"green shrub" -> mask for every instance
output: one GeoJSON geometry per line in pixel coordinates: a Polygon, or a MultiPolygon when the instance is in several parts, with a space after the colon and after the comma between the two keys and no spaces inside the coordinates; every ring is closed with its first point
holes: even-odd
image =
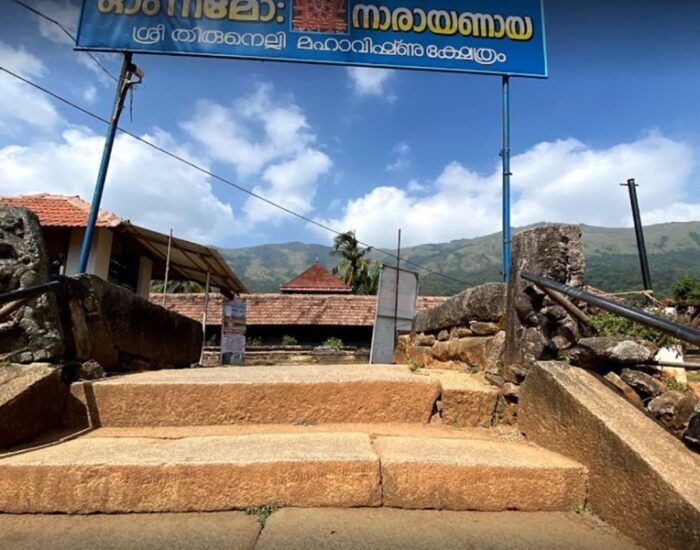
{"type": "Polygon", "coordinates": [[[292,336],[286,335],[285,334],[282,338],[281,343],[282,346],[293,346],[298,345],[298,343],[297,339],[292,336]]]}
{"type": "MultiPolygon", "coordinates": [[[[659,347],[666,347],[680,344],[678,340],[670,336],[655,329],[609,312],[603,312],[591,317],[592,325],[596,330],[599,336],[609,336],[614,337],[621,336],[636,340],[647,340],[659,347]]],[[[679,321],[675,318],[668,320],[679,321]]],[[[662,316],[658,313],[655,314],[662,316]]]]}
{"type": "Polygon", "coordinates": [[[700,302],[700,280],[690,276],[685,276],[678,279],[672,286],[672,293],[675,300],[681,302],[700,302]]]}
{"type": "Polygon", "coordinates": [[[339,350],[343,348],[343,343],[341,339],[333,337],[330,337],[324,341],[322,345],[322,346],[330,348],[335,350],[339,350]]]}

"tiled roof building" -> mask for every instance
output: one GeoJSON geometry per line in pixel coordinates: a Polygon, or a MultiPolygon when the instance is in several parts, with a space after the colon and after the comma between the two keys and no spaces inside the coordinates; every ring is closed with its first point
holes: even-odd
{"type": "MultiPolygon", "coordinates": [[[[66,227],[74,228],[86,226],[90,209],[90,205],[77,196],[70,196],[43,194],[15,197],[0,197],[0,204],[13,206],[24,207],[32,211],[39,219],[40,224],[45,227],[66,227]]],[[[112,228],[123,224],[124,220],[112,213],[101,209],[98,215],[96,227],[112,228]]]]}
{"type": "MultiPolygon", "coordinates": [[[[247,326],[339,326],[370,327],[374,325],[376,306],[376,296],[343,295],[245,294],[238,299],[245,300],[247,307],[247,326]]],[[[201,322],[203,316],[204,294],[167,294],[166,299],[166,307],[186,316],[201,322]]],[[[207,319],[207,325],[222,325],[223,296],[219,294],[210,294],[207,319]]],[[[417,312],[432,308],[446,301],[449,297],[434,297],[420,296],[417,300],[416,308],[417,312]]],[[[150,298],[152,302],[160,304],[162,300],[162,294],[151,294],[150,298]]]]}
{"type": "Polygon", "coordinates": [[[281,291],[286,294],[293,293],[320,294],[348,294],[352,293],[352,287],[339,280],[323,266],[317,262],[302,273],[281,286],[281,291]]]}

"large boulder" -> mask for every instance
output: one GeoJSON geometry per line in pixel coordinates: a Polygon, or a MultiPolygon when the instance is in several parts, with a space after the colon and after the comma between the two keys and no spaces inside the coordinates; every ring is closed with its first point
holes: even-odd
{"type": "Polygon", "coordinates": [[[625,337],[592,337],[580,339],[577,346],[570,354],[571,363],[575,365],[589,368],[608,367],[619,365],[632,365],[645,363],[652,360],[658,350],[653,344],[646,342],[637,342],[625,337]]]}
{"type": "Polygon", "coordinates": [[[571,346],[578,337],[578,324],[560,307],[551,301],[539,287],[521,278],[522,272],[531,272],[573,287],[581,287],[584,283],[585,262],[581,240],[581,228],[569,225],[552,225],[519,232],[513,240],[510,274],[507,290],[507,309],[509,313],[506,324],[505,364],[518,364],[531,365],[536,361],[571,346]],[[526,327],[532,327],[539,331],[546,345],[526,348],[525,341],[532,342],[541,340],[526,332],[526,327]]]}
{"type": "Polygon", "coordinates": [[[109,283],[93,275],[82,275],[75,277],[63,278],[61,289],[58,296],[66,340],[66,358],[76,362],[97,361],[107,372],[141,370],[152,368],[179,368],[188,367],[200,359],[202,340],[202,329],[200,323],[161,307],[137,296],[128,290],[109,283]]]}
{"type": "MultiPolygon", "coordinates": [[[[0,294],[48,283],[48,258],[41,228],[37,216],[27,209],[1,205],[0,210],[0,294]]],[[[28,363],[53,360],[64,352],[60,322],[55,300],[51,292],[33,299],[18,309],[8,317],[0,319],[0,359],[11,362],[28,363]]]]}
{"type": "Polygon", "coordinates": [[[21,442],[32,439],[44,433],[60,426],[62,413],[68,392],[61,379],[60,371],[48,364],[37,364],[25,365],[9,364],[0,367],[0,449],[9,447],[21,442]]]}
{"type": "Polygon", "coordinates": [[[490,283],[468,289],[444,302],[443,304],[419,313],[416,317],[414,328],[415,332],[427,332],[431,333],[454,327],[470,327],[470,321],[475,321],[500,323],[505,315],[505,285],[501,283],[490,283]]]}

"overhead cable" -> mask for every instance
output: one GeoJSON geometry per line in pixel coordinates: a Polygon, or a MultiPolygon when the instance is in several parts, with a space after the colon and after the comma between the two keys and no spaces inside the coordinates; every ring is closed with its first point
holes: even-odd
{"type": "MultiPolygon", "coordinates": [[[[298,218],[310,224],[337,235],[344,234],[331,227],[288,208],[265,197],[241,185],[216,174],[205,168],[119,126],[118,130],[131,138],[206,175],[261,201],[290,215],[298,218]]],[[[28,79],[0,65],[0,70],[80,112],[109,126],[110,121],[28,79]]],[[[403,263],[424,271],[429,275],[437,276],[469,287],[469,283],[427,267],[417,264],[401,257],[403,263]]],[[[371,245],[362,241],[358,240],[358,244],[376,251],[397,260],[397,254],[371,245]]]]}

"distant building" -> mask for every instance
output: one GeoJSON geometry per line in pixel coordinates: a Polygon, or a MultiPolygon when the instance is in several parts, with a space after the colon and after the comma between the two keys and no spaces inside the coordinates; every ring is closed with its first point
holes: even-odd
{"type": "MultiPolygon", "coordinates": [[[[340,338],[345,345],[369,347],[375,319],[376,296],[344,294],[243,294],[239,298],[247,303],[247,338],[249,343],[255,340],[267,345],[279,345],[284,335],[294,336],[301,345],[319,345],[330,337],[340,338]]],[[[203,318],[204,294],[167,294],[167,308],[201,322],[203,318]]],[[[218,345],[222,319],[223,296],[214,294],[209,297],[207,320],[207,339],[210,345],[218,345]]],[[[446,301],[449,297],[432,297],[420,296],[417,300],[417,312],[429,309],[446,301]]],[[[151,300],[158,304],[162,296],[151,294],[151,300]]]]}
{"type": "MultiPolygon", "coordinates": [[[[94,234],[87,268],[87,272],[130,290],[148,300],[151,280],[164,280],[169,236],[136,225],[104,210],[100,210],[94,234]]],[[[49,257],[52,274],[76,275],[81,247],[91,205],[76,196],[40,194],[15,197],[0,197],[0,204],[24,207],[36,214],[42,227],[49,257]]],[[[229,296],[247,292],[245,287],[216,249],[173,237],[170,257],[169,280],[182,280],[193,281],[204,285],[209,272],[211,286],[216,287],[229,296]]]]}
{"type": "Polygon", "coordinates": [[[339,280],[323,266],[319,264],[317,259],[316,263],[299,275],[295,277],[281,286],[281,292],[284,294],[351,294],[353,290],[352,287],[339,280]]]}

